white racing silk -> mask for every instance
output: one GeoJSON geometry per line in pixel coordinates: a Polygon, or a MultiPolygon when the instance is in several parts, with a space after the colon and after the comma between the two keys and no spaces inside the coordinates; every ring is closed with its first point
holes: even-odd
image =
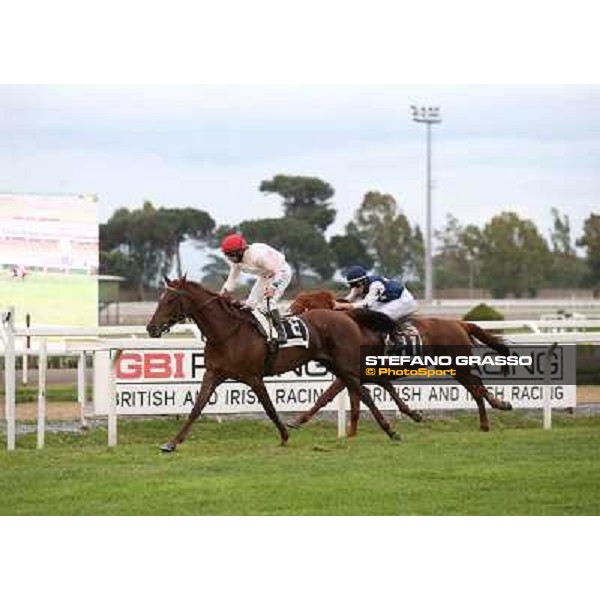
{"type": "Polygon", "coordinates": [[[394,320],[397,320],[414,312],[417,308],[417,303],[410,291],[405,286],[401,296],[397,299],[385,302],[380,301],[381,296],[385,293],[385,285],[380,281],[374,281],[370,286],[366,295],[361,300],[361,292],[360,288],[352,288],[346,298],[351,304],[353,308],[367,308],[378,312],[382,312],[394,320]]]}
{"type": "Polygon", "coordinates": [[[272,308],[275,308],[276,304],[291,281],[291,269],[282,253],[263,243],[255,243],[249,245],[243,255],[242,261],[238,264],[230,261],[230,273],[222,288],[221,292],[232,292],[239,282],[242,273],[258,276],[258,278],[246,302],[251,308],[265,307],[264,292],[269,287],[274,288],[274,295],[271,301],[272,308]]]}
{"type": "Polygon", "coordinates": [[[380,298],[385,293],[385,285],[380,281],[374,281],[370,286],[366,295],[361,299],[362,292],[359,287],[353,287],[345,298],[348,302],[352,303],[353,308],[371,308],[378,303],[380,298]]]}

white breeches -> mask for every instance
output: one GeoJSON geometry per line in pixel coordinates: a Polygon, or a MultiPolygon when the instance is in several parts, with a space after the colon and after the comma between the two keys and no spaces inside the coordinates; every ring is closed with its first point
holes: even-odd
{"type": "Polygon", "coordinates": [[[252,308],[267,312],[267,302],[264,296],[266,290],[270,288],[274,288],[274,294],[269,303],[271,310],[276,309],[279,301],[283,295],[291,281],[292,275],[291,267],[279,272],[274,278],[265,278],[261,277],[256,280],[245,303],[252,308]]]}
{"type": "Polygon", "coordinates": [[[417,308],[417,303],[411,292],[406,287],[400,297],[400,298],[386,302],[377,302],[370,306],[370,309],[375,311],[384,313],[395,321],[414,312],[417,308]]]}

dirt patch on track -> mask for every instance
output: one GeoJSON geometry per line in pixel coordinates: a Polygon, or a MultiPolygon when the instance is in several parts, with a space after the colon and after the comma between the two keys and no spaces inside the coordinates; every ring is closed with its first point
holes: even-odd
{"type": "Polygon", "coordinates": [[[600,403],[600,386],[577,386],[577,403],[579,404],[600,403]]]}
{"type": "MultiPolygon", "coordinates": [[[[78,421],[80,416],[79,404],[76,402],[48,402],[46,405],[46,417],[47,421],[78,421]]],[[[37,403],[33,402],[16,404],[16,419],[26,421],[37,420],[37,403]]],[[[0,415],[4,416],[5,412],[4,402],[0,402],[0,415]]]]}

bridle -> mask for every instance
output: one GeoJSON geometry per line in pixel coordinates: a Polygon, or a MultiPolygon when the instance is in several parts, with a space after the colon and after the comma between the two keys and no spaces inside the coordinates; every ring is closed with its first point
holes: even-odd
{"type": "MultiPolygon", "coordinates": [[[[241,326],[241,322],[239,320],[232,328],[232,329],[228,332],[219,340],[211,340],[211,344],[216,345],[221,345],[227,340],[231,337],[239,330],[241,326]]],[[[214,301],[218,300],[220,298],[219,295],[214,295],[203,302],[195,309],[199,312],[202,311],[204,308],[214,301]]],[[[179,322],[181,322],[177,320],[173,322],[166,325],[167,329],[165,330],[161,330],[161,334],[165,332],[165,331],[169,331],[170,327],[179,322]]],[[[168,286],[167,287],[168,290],[174,291],[181,295],[181,289],[168,286]]],[[[190,318],[189,315],[183,315],[187,318],[190,318]]]]}

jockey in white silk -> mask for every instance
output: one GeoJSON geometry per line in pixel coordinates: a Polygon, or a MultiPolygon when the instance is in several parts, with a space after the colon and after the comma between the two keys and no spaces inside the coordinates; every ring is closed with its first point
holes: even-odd
{"type": "Polygon", "coordinates": [[[249,308],[258,309],[266,313],[270,310],[270,314],[277,331],[280,342],[285,340],[285,333],[278,308],[278,303],[291,281],[292,271],[283,254],[265,243],[248,244],[242,235],[233,234],[226,237],[221,244],[221,248],[230,262],[230,273],[222,288],[221,293],[231,293],[239,283],[241,273],[258,276],[245,303],[249,308]]]}

